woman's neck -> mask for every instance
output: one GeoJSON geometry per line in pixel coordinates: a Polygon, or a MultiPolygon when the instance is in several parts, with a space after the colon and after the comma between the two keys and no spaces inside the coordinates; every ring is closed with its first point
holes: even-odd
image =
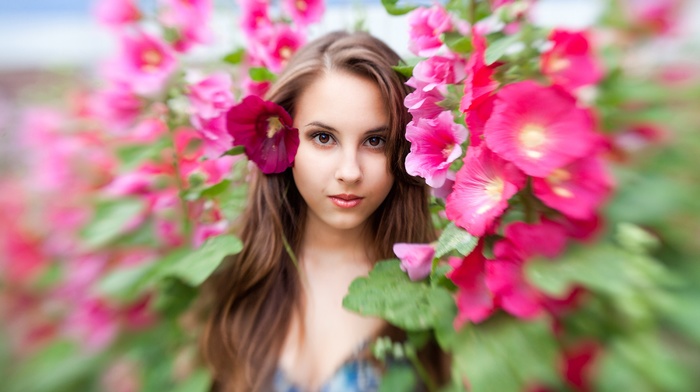
{"type": "Polygon", "coordinates": [[[332,228],[316,219],[310,217],[306,221],[300,249],[300,258],[306,264],[306,268],[317,266],[333,265],[339,267],[343,264],[354,264],[358,266],[370,266],[372,262],[372,251],[370,233],[366,225],[351,229],[343,230],[332,228]]]}

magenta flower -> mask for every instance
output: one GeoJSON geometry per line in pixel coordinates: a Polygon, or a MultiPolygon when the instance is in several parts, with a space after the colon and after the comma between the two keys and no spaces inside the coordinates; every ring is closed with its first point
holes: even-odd
{"type": "Polygon", "coordinates": [[[414,68],[412,76],[420,83],[423,91],[429,91],[439,86],[447,84],[453,84],[461,82],[466,76],[465,62],[462,58],[453,55],[448,57],[436,55],[418,63],[414,68]]]}
{"type": "Polygon", "coordinates": [[[396,243],[393,247],[394,252],[401,262],[401,269],[408,274],[409,278],[414,281],[421,280],[427,277],[431,271],[435,249],[432,245],[424,244],[396,243]]]}
{"type": "Polygon", "coordinates": [[[282,0],[282,8],[289,14],[294,22],[301,26],[306,26],[312,23],[320,21],[325,9],[324,0],[282,0]]]}
{"type": "Polygon", "coordinates": [[[148,95],[160,92],[174,73],[177,65],[172,49],[162,40],[141,31],[136,31],[131,34],[122,35],[122,42],[121,57],[117,59],[111,71],[115,73],[114,77],[120,81],[129,85],[134,92],[143,95],[148,95]]]}
{"type": "Polygon", "coordinates": [[[251,37],[255,36],[256,32],[263,28],[271,25],[271,21],[268,10],[269,4],[269,0],[240,0],[238,1],[241,11],[241,20],[240,24],[242,29],[246,36],[251,37]]]}
{"type": "Polygon", "coordinates": [[[483,134],[486,123],[491,116],[493,109],[495,98],[492,96],[477,105],[472,105],[472,107],[466,111],[465,121],[468,127],[470,135],[470,144],[468,145],[475,147],[480,145],[483,141],[483,134]]]}
{"type": "Polygon", "coordinates": [[[469,114],[468,111],[479,106],[490,97],[493,92],[498,88],[498,82],[492,78],[494,70],[485,64],[484,58],[486,47],[486,39],[474,31],[472,39],[474,50],[469,59],[466,66],[467,77],[465,82],[464,93],[460,103],[460,111],[469,114]]]}
{"type": "Polygon", "coordinates": [[[141,14],[134,0],[100,0],[95,4],[94,13],[97,21],[109,27],[119,27],[136,22],[141,18],[141,14]]]}
{"type": "Polygon", "coordinates": [[[175,30],[178,34],[177,38],[173,44],[176,50],[183,52],[187,50],[194,44],[203,44],[211,42],[213,38],[213,34],[209,27],[213,7],[212,0],[159,0],[163,8],[159,16],[159,18],[164,25],[175,30]]]}
{"type": "Polygon", "coordinates": [[[111,129],[122,130],[131,126],[141,113],[144,106],[144,101],[132,91],[130,86],[121,83],[117,83],[107,89],[97,92],[90,103],[93,113],[111,129]]]}
{"type": "Polygon", "coordinates": [[[582,32],[572,32],[556,29],[550,33],[549,41],[553,42],[553,47],[542,54],[541,63],[542,72],[551,78],[554,83],[560,85],[570,92],[582,86],[594,84],[600,81],[603,75],[602,68],[591,49],[586,35],[582,32]]]}
{"type": "Polygon", "coordinates": [[[545,87],[530,81],[524,81],[505,86],[498,92],[492,113],[484,128],[485,141],[489,148],[504,159],[510,161],[527,174],[536,177],[545,177],[554,170],[590,153],[599,138],[594,131],[593,121],[589,112],[577,107],[575,97],[558,87],[545,87]]]}
{"type": "Polygon", "coordinates": [[[305,35],[301,32],[292,28],[290,25],[281,23],[262,27],[257,30],[252,38],[250,50],[249,54],[256,60],[273,72],[280,72],[289,59],[305,41],[305,35]]]}
{"type": "Polygon", "coordinates": [[[602,203],[613,187],[613,182],[606,172],[604,164],[598,156],[589,156],[577,160],[565,167],[556,169],[546,177],[533,179],[533,192],[546,205],[560,211],[566,215],[579,220],[587,220],[595,215],[595,211],[602,203]]]}
{"type": "Polygon", "coordinates": [[[246,76],[241,83],[242,96],[255,95],[263,98],[269,89],[272,84],[268,81],[264,81],[260,82],[252,80],[251,78],[246,76]]]}
{"type": "Polygon", "coordinates": [[[439,5],[434,5],[429,8],[421,7],[414,9],[408,16],[410,42],[409,40],[409,49],[416,55],[428,57],[434,55],[442,45],[440,38],[441,34],[452,29],[452,25],[449,14],[444,8],[439,5]]]}
{"type": "Polygon", "coordinates": [[[438,104],[444,100],[445,86],[441,85],[431,89],[425,90],[425,84],[412,77],[405,84],[416,89],[407,95],[404,100],[404,106],[408,108],[409,113],[412,115],[413,119],[426,118],[435,118],[446,109],[438,104]]]}
{"type": "Polygon", "coordinates": [[[204,119],[211,119],[227,112],[234,103],[234,96],[232,90],[232,81],[229,74],[222,72],[216,72],[205,78],[199,80],[188,85],[186,94],[189,99],[192,106],[193,115],[197,116],[204,119]]]}
{"type": "Polygon", "coordinates": [[[225,113],[216,117],[208,119],[201,118],[197,116],[192,116],[191,119],[192,124],[202,138],[204,145],[204,154],[207,158],[212,159],[219,157],[224,153],[230,149],[233,142],[233,138],[229,133],[226,126],[226,114],[225,113]]]}
{"type": "Polygon", "coordinates": [[[542,311],[545,297],[527,282],[524,278],[522,268],[525,262],[532,257],[540,255],[552,258],[560,254],[563,250],[566,243],[566,234],[563,227],[551,221],[544,220],[539,224],[529,224],[522,222],[517,222],[505,227],[505,239],[496,243],[494,247],[495,260],[487,262],[486,273],[486,284],[493,293],[499,306],[510,313],[521,318],[530,318],[538,316],[542,311]]]}
{"type": "Polygon", "coordinates": [[[233,146],[244,146],[246,154],[250,160],[254,162],[265,174],[280,173],[290,167],[294,160],[299,144],[298,130],[292,126],[292,118],[282,107],[272,102],[264,101],[256,96],[248,96],[239,104],[230,109],[226,117],[228,133],[233,137],[233,146]]]}
{"type": "Polygon", "coordinates": [[[434,188],[438,188],[444,184],[450,164],[462,155],[461,144],[467,139],[467,131],[465,127],[455,123],[452,114],[448,111],[444,111],[434,119],[420,118],[409,123],[406,130],[406,139],[411,142],[411,150],[406,159],[406,170],[410,175],[424,177],[428,185],[434,188]]]}
{"type": "Polygon", "coordinates": [[[476,323],[483,321],[491,315],[495,308],[492,294],[486,285],[485,276],[485,270],[486,260],[483,254],[483,243],[481,240],[476,248],[468,255],[463,260],[456,257],[450,257],[449,262],[454,268],[447,276],[458,287],[457,298],[458,315],[455,320],[455,329],[460,328],[465,322],[470,321],[476,323]]]}
{"type": "Polygon", "coordinates": [[[446,213],[448,218],[458,226],[463,228],[474,236],[482,236],[494,221],[501,215],[508,205],[508,199],[524,186],[526,178],[517,168],[510,163],[503,160],[482,145],[478,147],[470,147],[467,151],[463,166],[457,173],[453,191],[448,197],[446,203],[446,213]]]}

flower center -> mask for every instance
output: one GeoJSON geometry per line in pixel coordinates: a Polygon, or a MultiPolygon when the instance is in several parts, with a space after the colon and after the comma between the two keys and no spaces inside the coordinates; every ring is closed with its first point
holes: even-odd
{"type": "Polygon", "coordinates": [[[558,72],[562,71],[570,66],[570,62],[568,59],[561,57],[555,56],[549,63],[549,68],[551,72],[558,72]]]}
{"type": "Polygon", "coordinates": [[[163,60],[163,56],[157,51],[153,49],[149,49],[143,53],[142,58],[141,57],[143,63],[141,67],[144,71],[148,72],[152,72],[156,70],[163,60]]]}
{"type": "Polygon", "coordinates": [[[478,214],[482,214],[491,209],[497,202],[501,200],[503,193],[505,184],[503,178],[496,178],[486,184],[484,188],[484,192],[488,198],[488,202],[481,206],[476,212],[478,214]]]}
{"type": "Polygon", "coordinates": [[[273,138],[275,134],[277,134],[284,127],[277,116],[272,116],[274,117],[270,117],[268,121],[267,134],[266,134],[268,138],[273,138]]]}
{"type": "Polygon", "coordinates": [[[297,1],[296,2],[296,6],[298,10],[302,11],[302,12],[307,10],[308,6],[305,0],[299,0],[297,1]]]}
{"type": "Polygon", "coordinates": [[[456,144],[448,144],[442,151],[442,155],[444,159],[448,159],[452,152],[453,152],[455,145],[456,144]]]}
{"type": "Polygon", "coordinates": [[[535,159],[542,157],[543,153],[539,149],[546,141],[545,127],[535,124],[526,124],[521,130],[519,134],[519,141],[525,150],[525,154],[529,157],[535,159]]]}
{"type": "Polygon", "coordinates": [[[570,190],[565,188],[566,187],[561,186],[562,183],[570,180],[572,176],[570,172],[564,169],[556,169],[547,177],[547,181],[552,187],[552,191],[557,195],[564,198],[572,198],[574,195],[570,190]]]}
{"type": "Polygon", "coordinates": [[[290,58],[293,53],[292,49],[286,45],[279,50],[279,53],[281,58],[286,60],[286,59],[290,58]]]}

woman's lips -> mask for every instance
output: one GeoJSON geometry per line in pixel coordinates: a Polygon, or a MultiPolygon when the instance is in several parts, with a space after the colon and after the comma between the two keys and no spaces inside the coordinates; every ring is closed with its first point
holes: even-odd
{"type": "Polygon", "coordinates": [[[339,207],[344,208],[351,208],[359,205],[363,198],[362,197],[350,194],[340,194],[336,195],[328,196],[334,204],[339,207]]]}

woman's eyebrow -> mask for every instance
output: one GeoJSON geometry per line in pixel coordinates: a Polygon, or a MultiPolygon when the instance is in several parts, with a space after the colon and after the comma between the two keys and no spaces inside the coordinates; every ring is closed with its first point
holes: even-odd
{"type": "MultiPolygon", "coordinates": [[[[329,131],[338,132],[335,128],[331,126],[318,121],[313,121],[303,126],[306,127],[313,126],[317,127],[322,128],[329,131]]],[[[388,132],[388,126],[378,126],[380,127],[373,128],[365,132],[364,135],[377,134],[382,134],[388,132]]]]}
{"type": "Polygon", "coordinates": [[[305,127],[314,126],[321,128],[323,128],[330,131],[336,131],[336,129],[326,124],[317,121],[313,121],[305,125],[305,127]]]}
{"type": "Polygon", "coordinates": [[[383,134],[388,133],[389,130],[388,126],[381,126],[369,130],[365,132],[365,135],[376,134],[383,134]]]}

